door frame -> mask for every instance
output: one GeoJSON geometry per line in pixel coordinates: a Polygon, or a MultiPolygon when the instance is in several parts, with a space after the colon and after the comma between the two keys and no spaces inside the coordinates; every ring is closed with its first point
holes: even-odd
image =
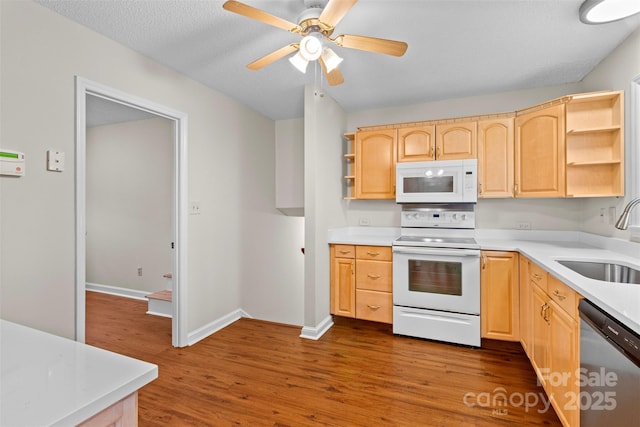
{"type": "MultiPolygon", "coordinates": [[[[630,105],[631,103],[630,113],[624,120],[629,120],[630,138],[625,141],[625,146],[629,147],[629,151],[630,160],[625,161],[626,169],[630,169],[630,177],[631,185],[629,185],[629,192],[630,196],[629,201],[640,196],[640,99],[640,75],[638,75],[630,82],[630,105]]],[[[636,208],[631,217],[630,229],[632,237],[640,238],[640,209],[636,208]]]]}
{"type": "Polygon", "coordinates": [[[188,346],[186,322],[187,252],[187,220],[188,216],[187,189],[187,132],[188,118],[187,114],[87,79],[76,75],[75,80],[75,192],[75,231],[76,235],[75,272],[75,340],[85,343],[86,304],[85,300],[86,284],[86,95],[95,96],[168,119],[174,122],[173,149],[173,181],[172,230],[175,246],[173,253],[172,345],[176,347],[188,346]]]}

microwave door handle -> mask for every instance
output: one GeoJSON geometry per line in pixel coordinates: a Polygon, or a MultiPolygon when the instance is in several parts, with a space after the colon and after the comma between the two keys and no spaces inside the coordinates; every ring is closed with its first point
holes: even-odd
{"type": "Polygon", "coordinates": [[[480,252],[477,250],[453,249],[443,248],[429,248],[393,247],[393,252],[400,254],[427,255],[455,256],[480,257],[480,252]]]}

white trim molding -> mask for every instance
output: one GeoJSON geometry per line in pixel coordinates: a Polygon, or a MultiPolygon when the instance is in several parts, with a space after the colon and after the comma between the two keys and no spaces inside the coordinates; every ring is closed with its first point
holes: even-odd
{"type": "Polygon", "coordinates": [[[147,301],[146,295],[147,295],[151,292],[148,292],[137,290],[113,286],[86,282],[86,290],[101,293],[122,297],[139,300],[147,301]]]}
{"type": "MultiPolygon", "coordinates": [[[[629,195],[628,201],[640,197],[640,74],[632,80],[630,87],[630,114],[628,117],[629,130],[630,136],[625,143],[629,148],[628,152],[631,160],[626,162],[627,168],[631,170],[629,175],[630,181],[628,196],[629,195]]],[[[636,242],[640,242],[640,210],[637,206],[634,213],[632,211],[629,230],[630,232],[630,240],[636,242]]]]}
{"type": "Polygon", "coordinates": [[[75,80],[76,114],[75,186],[76,250],[76,272],[75,276],[76,288],[75,318],[76,324],[75,339],[80,342],[85,342],[86,244],[86,96],[91,95],[147,112],[174,121],[174,180],[174,202],[172,207],[173,227],[175,249],[173,263],[173,287],[172,310],[173,314],[172,329],[172,344],[176,347],[188,346],[187,327],[187,249],[188,191],[187,178],[188,174],[187,137],[188,118],[187,114],[84,78],[76,76],[75,80]]]}
{"type": "Polygon", "coordinates": [[[248,313],[241,309],[236,309],[230,313],[217,319],[216,320],[201,327],[189,333],[187,343],[190,346],[206,338],[242,318],[253,318],[248,313]]]}
{"type": "Polygon", "coordinates": [[[301,332],[300,337],[305,339],[318,340],[334,325],[332,316],[329,316],[314,327],[310,327],[306,326],[302,328],[301,332]]]}

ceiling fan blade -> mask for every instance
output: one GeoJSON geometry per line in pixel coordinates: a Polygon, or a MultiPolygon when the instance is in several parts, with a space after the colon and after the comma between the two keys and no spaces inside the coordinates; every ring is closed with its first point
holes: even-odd
{"type": "Polygon", "coordinates": [[[335,27],[341,20],[349,11],[358,0],[329,0],[328,4],[324,8],[318,20],[331,27],[335,27]]]}
{"type": "Polygon", "coordinates": [[[247,68],[254,70],[258,70],[296,51],[299,47],[299,43],[292,43],[266,55],[247,65],[247,68]]]}
{"type": "Polygon", "coordinates": [[[331,72],[327,72],[327,68],[321,56],[319,59],[319,61],[328,83],[332,86],[336,86],[342,84],[344,80],[343,76],[338,67],[334,68],[331,72]]]}
{"type": "Polygon", "coordinates": [[[287,31],[297,33],[303,29],[296,24],[275,16],[253,7],[237,1],[230,0],[223,3],[223,8],[229,11],[249,18],[254,19],[275,27],[283,29],[287,31]]]}
{"type": "Polygon", "coordinates": [[[407,43],[399,41],[363,36],[351,35],[341,35],[332,40],[333,42],[342,47],[356,49],[360,50],[386,54],[396,56],[403,56],[408,47],[407,43]]]}

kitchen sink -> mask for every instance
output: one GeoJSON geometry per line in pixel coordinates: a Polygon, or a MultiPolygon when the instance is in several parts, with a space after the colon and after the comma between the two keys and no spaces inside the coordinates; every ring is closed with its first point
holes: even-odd
{"type": "Polygon", "coordinates": [[[615,263],[609,262],[574,261],[570,260],[557,260],[557,262],[564,266],[585,277],[592,279],[609,282],[633,284],[640,284],[640,270],[627,266],[615,263]]]}

